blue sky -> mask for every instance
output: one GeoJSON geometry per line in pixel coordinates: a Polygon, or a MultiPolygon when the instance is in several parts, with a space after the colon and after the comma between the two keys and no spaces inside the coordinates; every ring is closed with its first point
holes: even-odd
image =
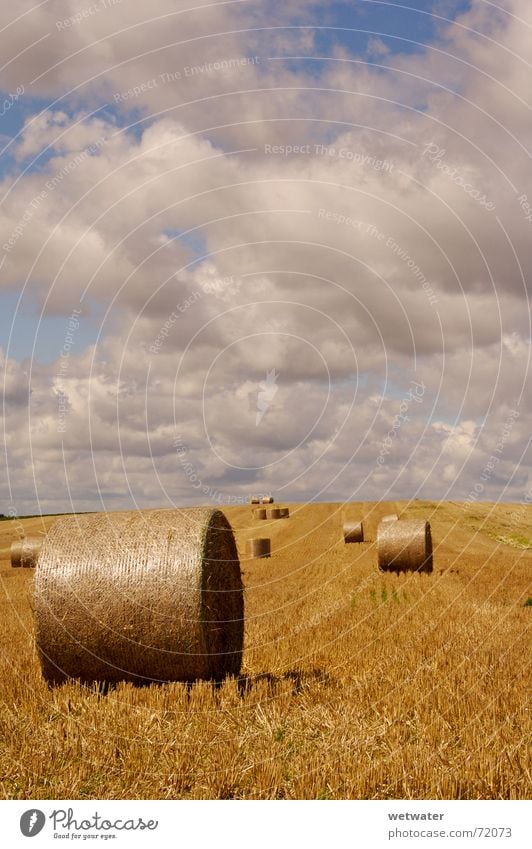
{"type": "Polygon", "coordinates": [[[332,3],[328,8],[324,24],[332,28],[327,31],[322,29],[317,36],[317,45],[324,56],[329,55],[333,47],[340,45],[354,55],[366,52],[368,40],[379,36],[392,53],[411,53],[423,51],[423,45],[431,42],[437,35],[437,29],[443,22],[440,18],[454,18],[469,7],[469,0],[460,0],[447,4],[446,13],[431,13],[436,4],[430,0],[406,0],[402,3],[395,0],[362,0],[356,3],[332,3]]]}
{"type": "MultiPolygon", "coordinates": [[[[2,293],[0,316],[0,337],[2,346],[6,350],[9,341],[9,357],[21,361],[33,355],[34,359],[45,364],[55,361],[59,355],[63,344],[69,316],[41,315],[41,308],[29,296],[19,302],[19,292],[2,293]]],[[[90,308],[80,321],[80,325],[75,334],[72,352],[77,354],[97,340],[103,309],[99,304],[91,303],[90,308]]]]}

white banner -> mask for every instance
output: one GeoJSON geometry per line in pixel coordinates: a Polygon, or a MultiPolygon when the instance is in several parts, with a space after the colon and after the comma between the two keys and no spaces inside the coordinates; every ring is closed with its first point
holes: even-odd
{"type": "Polygon", "coordinates": [[[427,801],[278,801],[37,801],[1,801],[2,827],[2,844],[6,847],[30,847],[34,849],[74,845],[108,846],[124,849],[128,847],[183,847],[227,849],[285,849],[322,849],[335,846],[374,849],[409,847],[447,847],[451,849],[483,847],[492,849],[530,849],[530,802],[480,801],[433,802],[427,801]]]}

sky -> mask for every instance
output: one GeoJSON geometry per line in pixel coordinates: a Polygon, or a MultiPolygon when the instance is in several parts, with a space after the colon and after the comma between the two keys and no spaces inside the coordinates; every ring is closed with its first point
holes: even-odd
{"type": "Polygon", "coordinates": [[[147,5],[127,0],[25,0],[0,7],[0,362],[2,373],[0,511],[10,515],[246,502],[251,494],[272,494],[279,501],[396,500],[531,501],[530,272],[532,255],[531,118],[532,9],[528,0],[431,0],[328,2],[293,0],[155,0],[147,5]]]}

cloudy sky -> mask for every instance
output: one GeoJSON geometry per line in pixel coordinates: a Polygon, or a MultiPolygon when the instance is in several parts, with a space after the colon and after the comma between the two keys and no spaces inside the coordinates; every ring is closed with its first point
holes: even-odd
{"type": "Polygon", "coordinates": [[[271,492],[280,500],[392,499],[523,500],[532,487],[530,440],[530,269],[532,265],[532,4],[527,0],[334,0],[151,0],[21,0],[0,6],[0,361],[3,374],[1,512],[23,513],[235,502],[255,492],[271,492]]]}

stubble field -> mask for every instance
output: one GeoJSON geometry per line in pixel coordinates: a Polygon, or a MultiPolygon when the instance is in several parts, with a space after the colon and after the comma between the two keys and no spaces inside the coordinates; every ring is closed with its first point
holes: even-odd
{"type": "Polygon", "coordinates": [[[73,683],[50,690],[41,678],[33,637],[31,570],[10,569],[9,545],[23,526],[27,535],[49,528],[55,518],[0,521],[0,575],[2,584],[0,630],[0,796],[13,799],[166,799],[171,798],[324,799],[453,798],[462,799],[522,799],[530,796],[530,643],[532,536],[532,506],[437,503],[418,502],[290,505],[291,518],[269,522],[252,520],[250,506],[224,509],[234,528],[244,573],[246,614],[245,654],[241,680],[227,680],[218,688],[204,682],[190,687],[178,684],[137,688],[125,683],[104,695],[73,683]],[[433,576],[379,574],[375,538],[379,517],[391,512],[431,521],[435,550],[433,576]],[[248,560],[245,541],[252,536],[271,536],[273,556],[268,560],[248,560]],[[343,519],[364,520],[367,542],[344,546],[341,531],[343,519]]]}

